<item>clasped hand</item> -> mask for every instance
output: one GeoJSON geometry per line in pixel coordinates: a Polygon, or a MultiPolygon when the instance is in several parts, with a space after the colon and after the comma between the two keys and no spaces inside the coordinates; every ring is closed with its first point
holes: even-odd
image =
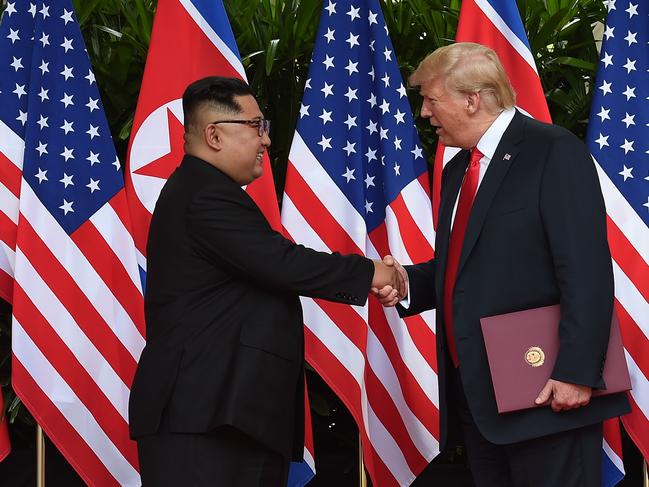
{"type": "Polygon", "coordinates": [[[382,305],[387,307],[394,306],[401,300],[407,296],[408,286],[408,277],[404,268],[390,255],[387,255],[381,260],[374,260],[375,271],[371,287],[371,291],[378,299],[382,305]]]}

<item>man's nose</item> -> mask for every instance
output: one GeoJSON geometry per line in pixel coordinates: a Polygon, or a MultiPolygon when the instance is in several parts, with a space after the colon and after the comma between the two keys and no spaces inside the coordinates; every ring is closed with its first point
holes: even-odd
{"type": "Polygon", "coordinates": [[[262,145],[265,147],[269,147],[271,144],[271,140],[269,136],[269,133],[265,132],[264,132],[262,136],[262,145]]]}
{"type": "Polygon", "coordinates": [[[423,118],[429,118],[432,116],[432,112],[429,108],[427,103],[423,101],[420,112],[420,116],[423,118]]]}

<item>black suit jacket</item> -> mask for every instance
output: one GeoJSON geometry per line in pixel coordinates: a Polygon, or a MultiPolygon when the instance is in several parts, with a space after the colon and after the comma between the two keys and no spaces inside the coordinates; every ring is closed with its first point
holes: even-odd
{"type": "MultiPolygon", "coordinates": [[[[556,413],[547,407],[498,415],[479,319],[487,316],[561,303],[559,356],[552,375],[553,379],[599,388],[604,386],[601,376],[608,340],[613,301],[613,280],[611,258],[606,239],[605,207],[593,161],[584,145],[567,130],[536,121],[517,112],[503,136],[480,185],[471,211],[460,258],[453,298],[454,328],[462,382],[471,412],[479,429],[486,438],[496,444],[511,443],[591,424],[629,411],[625,394],[594,398],[587,407],[556,413]]],[[[446,340],[442,306],[443,286],[453,209],[469,160],[469,151],[461,151],[444,168],[435,260],[408,267],[411,307],[400,313],[411,315],[437,305],[437,332],[443,441],[446,437],[446,340]]]]}
{"type": "Polygon", "coordinates": [[[303,323],[299,294],[357,305],[365,304],[373,274],[372,261],[357,255],[344,256],[318,252],[293,243],[271,229],[258,207],[242,188],[215,167],[195,157],[186,156],[162,190],[152,218],[148,244],[148,274],[145,304],[147,343],[139,362],[131,392],[129,413],[131,436],[135,438],[158,431],[185,432],[206,432],[220,425],[232,425],[288,458],[303,450],[303,323]]]}

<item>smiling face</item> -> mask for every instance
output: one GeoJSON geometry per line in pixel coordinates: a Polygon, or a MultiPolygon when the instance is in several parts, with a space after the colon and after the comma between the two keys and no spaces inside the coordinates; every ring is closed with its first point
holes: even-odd
{"type": "Polygon", "coordinates": [[[204,106],[199,112],[200,123],[204,128],[201,135],[202,141],[198,150],[192,145],[194,154],[209,162],[227,175],[241,186],[246,185],[262,175],[262,163],[263,155],[271,143],[268,133],[264,132],[259,136],[259,127],[252,124],[238,123],[213,123],[226,120],[237,121],[253,121],[263,119],[263,115],[254,97],[250,95],[235,96],[234,100],[242,109],[238,112],[216,110],[208,105],[204,106]]]}
{"type": "MultiPolygon", "coordinates": [[[[223,163],[221,169],[236,182],[241,185],[246,185],[262,175],[262,163],[263,155],[271,143],[269,136],[265,131],[260,137],[258,127],[252,125],[233,123],[223,123],[216,125],[222,139],[221,156],[223,163]]],[[[217,116],[213,121],[229,119],[230,120],[261,120],[263,115],[254,97],[249,95],[234,98],[241,107],[241,112],[235,116],[225,115],[217,116]]]]}

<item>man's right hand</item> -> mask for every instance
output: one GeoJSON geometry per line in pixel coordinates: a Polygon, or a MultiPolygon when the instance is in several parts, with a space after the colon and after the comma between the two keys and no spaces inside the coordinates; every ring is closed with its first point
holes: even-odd
{"type": "MultiPolygon", "coordinates": [[[[401,287],[388,284],[381,286],[381,283],[373,281],[371,290],[372,292],[383,306],[390,307],[394,306],[401,300],[407,296],[408,288],[407,284],[408,280],[407,272],[405,270],[391,255],[386,255],[383,259],[382,264],[386,266],[394,272],[395,270],[399,276],[398,281],[403,284],[401,287]]],[[[376,266],[379,261],[375,261],[375,279],[377,275],[376,266]]]]}

